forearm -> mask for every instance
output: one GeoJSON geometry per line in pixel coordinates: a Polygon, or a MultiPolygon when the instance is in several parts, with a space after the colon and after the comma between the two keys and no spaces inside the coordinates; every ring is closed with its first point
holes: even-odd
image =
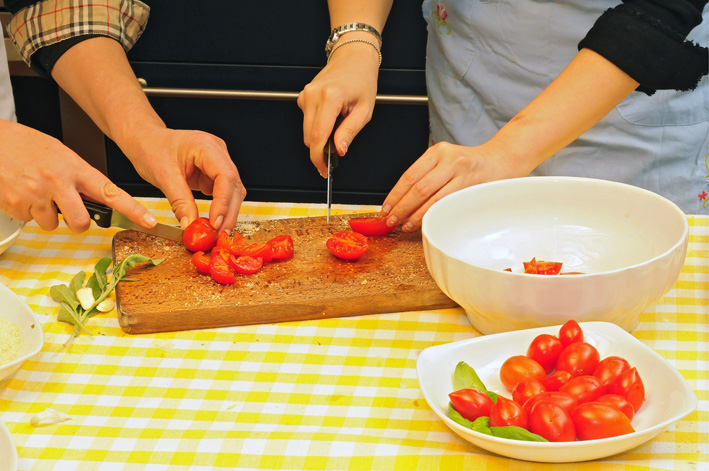
{"type": "Polygon", "coordinates": [[[132,146],[139,145],[139,140],[134,138],[153,128],[164,128],[164,123],[153,109],[141,88],[128,62],[125,52],[119,43],[112,39],[104,37],[98,37],[83,41],[70,49],[60,57],[52,70],[52,76],[56,81],[78,104],[107,136],[117,143],[127,155],[131,155],[132,146]]]}
{"type": "Polygon", "coordinates": [[[374,27],[381,33],[383,31],[387,17],[394,0],[361,0],[357,1],[349,0],[328,0],[331,26],[333,28],[346,23],[357,22],[364,23],[374,27]]]}
{"type": "Polygon", "coordinates": [[[502,153],[517,168],[522,169],[525,174],[530,172],[541,163],[572,142],[597,123],[633,91],[637,88],[638,83],[624,72],[603,57],[588,49],[582,49],[556,79],[528,105],[513,118],[485,145],[502,153]]]}

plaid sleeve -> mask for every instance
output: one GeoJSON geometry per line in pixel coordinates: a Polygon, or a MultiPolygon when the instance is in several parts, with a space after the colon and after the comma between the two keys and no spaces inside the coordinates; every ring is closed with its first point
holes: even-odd
{"type": "Polygon", "coordinates": [[[29,65],[32,54],[43,47],[58,43],[64,40],[87,34],[108,36],[120,42],[126,51],[130,50],[143,32],[147,22],[150,9],[148,5],[138,0],[43,0],[26,7],[16,13],[7,26],[8,33],[25,62],[29,65]]]}

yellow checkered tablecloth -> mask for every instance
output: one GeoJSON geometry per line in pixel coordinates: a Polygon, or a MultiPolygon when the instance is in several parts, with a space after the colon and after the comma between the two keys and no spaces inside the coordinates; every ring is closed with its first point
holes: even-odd
{"type": "MultiPolygon", "coordinates": [[[[0,257],[0,281],[24,299],[39,316],[45,332],[45,344],[41,352],[29,360],[11,377],[0,382],[0,419],[8,426],[18,451],[19,470],[126,469],[169,470],[251,469],[308,470],[601,469],[707,469],[709,456],[709,216],[690,216],[690,238],[686,264],[674,288],[644,313],[634,335],[672,363],[688,381],[700,401],[697,410],[649,442],[626,453],[595,462],[559,465],[520,462],[490,454],[457,437],[429,408],[419,388],[414,365],[422,348],[478,336],[461,309],[400,313],[135,336],[122,333],[114,311],[88,321],[93,336],[83,334],[71,342],[71,327],[56,321],[57,306],[48,295],[50,285],[68,282],[79,269],[90,273],[100,257],[110,256],[113,231],[94,228],[81,235],[71,234],[65,227],[48,234],[30,222],[14,245],[0,257]],[[61,424],[33,427],[30,416],[51,407],[72,417],[61,424]]],[[[324,215],[323,205],[244,203],[241,220],[324,215]]],[[[142,198],[163,222],[175,223],[165,200],[142,198]]],[[[337,207],[336,212],[372,211],[374,207],[337,207]]],[[[200,208],[206,215],[208,202],[200,202],[200,208]]]]}

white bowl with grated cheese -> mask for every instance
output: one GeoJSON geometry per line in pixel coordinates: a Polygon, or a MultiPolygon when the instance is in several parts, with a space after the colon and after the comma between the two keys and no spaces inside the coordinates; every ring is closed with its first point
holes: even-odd
{"type": "Polygon", "coordinates": [[[44,341],[42,328],[38,318],[25,302],[6,286],[0,283],[0,387],[5,378],[14,373],[24,361],[38,353],[42,348],[44,341]]]}

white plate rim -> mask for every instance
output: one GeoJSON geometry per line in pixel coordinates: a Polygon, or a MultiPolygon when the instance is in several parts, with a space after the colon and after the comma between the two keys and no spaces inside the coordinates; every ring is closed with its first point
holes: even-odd
{"type": "Polygon", "coordinates": [[[3,458],[0,462],[0,471],[17,471],[17,458],[18,460],[17,450],[10,433],[4,422],[0,420],[0,451],[3,458]],[[9,456],[6,456],[5,453],[9,453],[9,456]]]}

